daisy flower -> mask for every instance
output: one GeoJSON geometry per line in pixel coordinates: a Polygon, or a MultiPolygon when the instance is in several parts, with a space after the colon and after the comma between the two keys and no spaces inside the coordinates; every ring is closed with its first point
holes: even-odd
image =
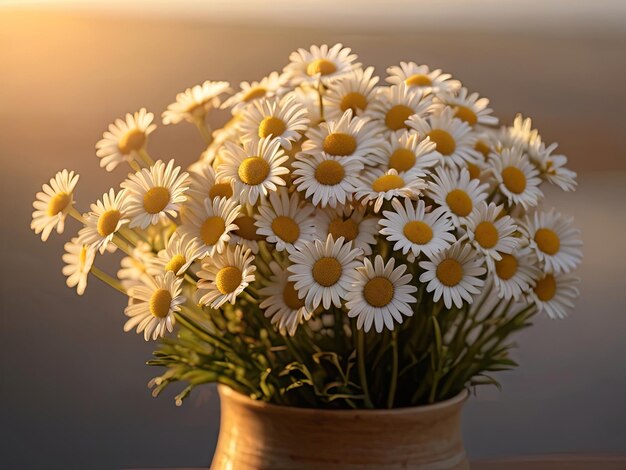
{"type": "Polygon", "coordinates": [[[318,210],[315,215],[315,224],[318,230],[317,238],[326,239],[329,234],[336,240],[340,237],[344,238],[346,242],[353,242],[354,247],[361,249],[366,256],[372,253],[372,246],[376,245],[376,236],[378,233],[378,219],[374,217],[365,217],[366,211],[365,206],[352,207],[350,204],[332,209],[322,210],[318,210]]]}
{"type": "Polygon", "coordinates": [[[255,279],[254,272],[256,268],[253,264],[254,257],[249,249],[244,251],[243,246],[238,246],[233,249],[229,247],[221,255],[207,259],[202,263],[202,268],[198,273],[199,280],[198,285],[199,295],[204,291],[209,291],[200,297],[199,302],[212,308],[217,309],[227,302],[234,304],[237,296],[255,279]]]}
{"type": "Polygon", "coordinates": [[[279,140],[281,146],[289,151],[293,142],[299,140],[308,127],[309,121],[307,110],[296,98],[294,94],[289,94],[281,98],[259,99],[247,106],[241,120],[238,124],[238,128],[242,135],[242,139],[246,141],[273,137],[279,140]]]}
{"type": "Polygon", "coordinates": [[[567,163],[567,156],[559,154],[553,155],[552,153],[559,145],[554,143],[546,147],[544,143],[539,140],[528,146],[528,153],[531,159],[538,165],[540,172],[540,179],[556,185],[565,191],[574,191],[577,184],[577,173],[564,167],[567,163]]]}
{"type": "Polygon", "coordinates": [[[83,295],[87,285],[87,279],[95,258],[95,250],[79,242],[78,237],[73,237],[70,242],[64,244],[65,253],[63,254],[62,259],[65,264],[62,270],[63,275],[67,276],[66,285],[71,288],[76,287],[76,291],[78,295],[83,295]]]}
{"type": "Polygon", "coordinates": [[[301,202],[298,193],[290,194],[284,189],[276,193],[271,194],[268,200],[261,203],[258,207],[258,212],[255,216],[257,229],[257,234],[266,237],[267,241],[276,245],[276,250],[291,252],[301,244],[314,238],[316,230],[313,217],[314,208],[310,203],[301,202]]]}
{"type": "Polygon", "coordinates": [[[223,108],[232,108],[232,113],[235,114],[248,104],[261,98],[270,98],[279,94],[284,85],[284,77],[273,71],[268,76],[263,78],[259,81],[248,82],[244,81],[240,83],[240,91],[225,100],[221,107],[223,108]]]}
{"type": "Polygon", "coordinates": [[[148,281],[145,280],[151,276],[147,273],[155,255],[152,250],[152,248],[148,243],[140,242],[131,252],[132,256],[126,256],[121,259],[120,264],[120,268],[117,273],[117,277],[121,282],[123,287],[127,290],[131,287],[148,281]]]}
{"type": "Polygon", "coordinates": [[[519,243],[519,239],[513,235],[518,229],[512,218],[508,215],[501,215],[504,206],[491,203],[487,204],[484,200],[476,208],[467,219],[466,228],[467,230],[466,235],[476,249],[487,257],[491,257],[500,261],[502,253],[512,253],[519,243]]]}
{"type": "Polygon", "coordinates": [[[354,196],[363,204],[373,203],[375,213],[378,213],[384,201],[401,196],[415,199],[427,185],[424,180],[417,176],[410,173],[399,174],[396,170],[391,169],[385,172],[382,170],[374,170],[365,174],[360,177],[361,183],[354,196]]]}
{"type": "Polygon", "coordinates": [[[376,98],[372,101],[368,107],[367,115],[377,122],[381,123],[382,127],[389,132],[409,128],[406,122],[412,115],[421,115],[428,111],[432,103],[430,98],[425,98],[423,94],[420,90],[407,87],[404,83],[395,86],[378,88],[376,98]]]}
{"type": "Polygon", "coordinates": [[[336,121],[322,122],[319,126],[310,128],[306,135],[307,139],[302,145],[302,152],[310,154],[318,154],[323,152],[328,155],[360,160],[367,165],[369,157],[378,154],[384,141],[377,127],[370,124],[367,120],[359,118],[352,118],[352,110],[348,110],[336,121]]]}
{"type": "Polygon", "coordinates": [[[451,218],[455,226],[459,227],[466,222],[468,217],[479,203],[487,198],[486,190],[487,185],[481,185],[480,181],[475,179],[471,180],[469,173],[466,169],[457,170],[453,168],[447,169],[438,167],[432,177],[433,181],[429,185],[428,190],[428,194],[436,204],[444,208],[451,218]]]}
{"type": "Polygon", "coordinates": [[[384,217],[379,222],[383,227],[379,232],[391,242],[396,242],[392,250],[397,251],[401,250],[404,255],[410,252],[409,261],[413,260],[422,253],[429,258],[448,247],[457,240],[453,234],[454,227],[446,214],[444,209],[440,207],[426,214],[426,207],[423,200],[418,200],[416,208],[410,199],[406,198],[403,205],[399,198],[391,201],[394,211],[383,211],[384,217]]]}
{"type": "Polygon", "coordinates": [[[358,160],[352,160],[341,157],[331,157],[324,153],[316,153],[309,155],[300,153],[293,165],[295,169],[293,173],[294,179],[293,184],[297,186],[297,190],[304,193],[305,198],[312,198],[312,203],[316,206],[326,207],[327,206],[334,207],[338,204],[344,205],[350,200],[359,183],[358,176],[364,165],[358,160]]]}
{"type": "Polygon", "coordinates": [[[72,171],[62,170],[49,180],[49,184],[43,184],[41,192],[36,193],[36,199],[33,203],[34,210],[30,227],[37,234],[41,234],[41,240],[46,241],[53,229],[60,234],[64,231],[65,220],[67,216],[73,208],[74,201],[73,196],[73,191],[80,177],[72,171]]]}
{"type": "Polygon", "coordinates": [[[579,295],[579,291],[576,286],[580,281],[580,279],[569,274],[558,274],[546,273],[537,278],[531,291],[529,297],[536,305],[539,313],[544,311],[551,319],[561,319],[567,317],[567,309],[574,309],[574,301],[579,295]]]}
{"type": "Polygon", "coordinates": [[[389,76],[385,79],[389,84],[398,85],[403,83],[408,87],[418,89],[425,93],[453,92],[457,90],[461,87],[461,83],[457,80],[451,79],[452,75],[443,72],[439,69],[432,70],[426,65],[418,65],[413,62],[401,62],[399,66],[392,66],[387,69],[389,76]]]}
{"type": "Polygon", "coordinates": [[[107,131],[103,134],[102,139],[96,143],[96,154],[100,159],[100,166],[109,172],[116,168],[119,163],[133,161],[140,151],[144,150],[148,139],[148,135],[156,129],[156,125],[152,123],[154,117],[153,113],[149,113],[144,107],[133,114],[127,113],[124,119],[116,119],[115,122],[110,124],[107,131]]]}
{"type": "Polygon", "coordinates": [[[573,218],[566,218],[553,209],[548,212],[537,211],[531,216],[526,216],[522,229],[530,241],[530,246],[535,252],[540,262],[544,263],[546,271],[553,272],[557,274],[570,272],[580,264],[582,257],[580,231],[572,227],[573,218]]]}
{"type": "Polygon", "coordinates": [[[357,59],[357,55],[351,53],[351,48],[345,48],[339,43],[330,48],[326,44],[319,46],[314,45],[308,50],[301,48],[291,53],[289,57],[290,62],[283,70],[285,76],[292,86],[296,86],[304,83],[313,84],[320,80],[324,83],[326,83],[344,75],[361,65],[361,64],[353,62],[357,59]]]}
{"type": "Polygon", "coordinates": [[[379,80],[379,77],[373,75],[374,71],[374,67],[369,67],[364,70],[360,68],[354,70],[343,77],[328,85],[328,89],[323,97],[325,117],[330,120],[339,119],[347,110],[351,110],[354,116],[360,116],[367,108],[370,103],[374,98],[376,93],[375,87],[379,80]]]}
{"type": "Polygon", "coordinates": [[[193,238],[197,238],[200,249],[199,257],[212,256],[216,253],[222,253],[226,244],[230,239],[230,233],[238,227],[233,223],[240,213],[241,206],[231,199],[219,198],[212,200],[207,198],[202,205],[195,204],[190,206],[184,213],[183,223],[178,230],[181,236],[186,234],[189,239],[193,238]]]}
{"type": "Polygon", "coordinates": [[[532,122],[530,118],[524,118],[521,114],[517,114],[515,118],[512,126],[504,127],[497,137],[497,139],[503,147],[508,147],[521,146],[525,148],[541,141],[541,137],[536,129],[532,129],[532,122]]]}
{"type": "Polygon", "coordinates": [[[362,265],[351,272],[352,285],[346,296],[346,307],[350,318],[357,317],[357,328],[368,332],[373,324],[377,333],[382,332],[383,328],[394,330],[394,321],[399,324],[403,324],[403,315],[409,317],[413,315],[413,310],[409,304],[418,302],[412,294],[417,291],[417,287],[409,284],[412,279],[412,274],[405,274],[407,267],[403,263],[396,268],[394,257],[385,263],[381,255],[376,255],[373,265],[369,259],[365,258],[362,265]]]}
{"type": "Polygon", "coordinates": [[[216,179],[215,171],[210,164],[203,162],[198,162],[190,168],[190,174],[189,188],[186,194],[192,201],[202,204],[207,197],[212,200],[216,197],[223,198],[232,198],[233,192],[231,181],[226,179],[220,180],[216,179]]]}
{"type": "Polygon", "coordinates": [[[171,271],[178,276],[183,276],[192,263],[198,259],[202,252],[197,239],[174,232],[167,242],[166,247],[157,254],[157,256],[152,257],[148,267],[148,272],[152,275],[158,275],[166,272],[171,271]]]}
{"type": "Polygon", "coordinates": [[[236,245],[240,244],[251,250],[253,254],[257,254],[259,250],[258,241],[265,240],[265,236],[257,234],[258,228],[256,222],[253,216],[242,213],[235,219],[234,223],[237,225],[237,229],[230,233],[231,237],[229,243],[232,245],[236,245]]]}
{"type": "Polygon", "coordinates": [[[421,173],[440,162],[440,156],[435,150],[436,144],[427,137],[420,140],[420,138],[416,133],[403,130],[391,134],[389,139],[384,142],[381,152],[373,156],[374,160],[388,169],[394,169],[399,173],[415,171],[417,170],[421,173]]]}
{"type": "Polygon", "coordinates": [[[128,292],[129,298],[129,303],[124,312],[126,316],[130,317],[124,325],[124,331],[127,332],[135,328],[138,334],[143,331],[145,341],[154,340],[165,335],[166,330],[172,333],[175,322],[175,312],[180,311],[180,305],[184,303],[186,299],[181,294],[181,288],[182,278],[177,278],[173,272],[168,272],[163,276],[158,276],[154,278],[148,278],[144,283],[130,288],[128,292]]]}
{"type": "Polygon", "coordinates": [[[269,266],[272,272],[269,285],[259,290],[259,292],[263,299],[260,304],[260,308],[264,310],[264,314],[266,318],[270,318],[271,324],[276,326],[280,334],[293,336],[301,323],[310,319],[313,312],[308,310],[305,306],[305,301],[298,297],[298,293],[294,286],[294,282],[288,281],[289,273],[277,263],[272,261],[269,266]]]}
{"type": "Polygon", "coordinates": [[[480,288],[484,285],[484,281],[479,278],[487,271],[482,265],[483,261],[468,244],[457,243],[448,249],[433,255],[430,261],[421,261],[418,265],[426,271],[420,275],[419,282],[428,283],[426,287],[427,292],[434,292],[433,300],[437,302],[443,297],[444,304],[447,309],[451,308],[453,303],[457,308],[461,308],[464,301],[470,304],[474,301],[472,296],[480,293],[480,288]]]}
{"type": "Polygon", "coordinates": [[[186,200],[185,192],[188,188],[189,176],[188,172],[182,172],[180,167],[174,167],[174,160],[170,160],[167,164],[159,160],[149,168],[145,168],[134,174],[129,175],[128,179],[121,183],[121,187],[127,191],[127,214],[131,219],[129,227],[139,227],[143,229],[161,222],[166,223],[169,217],[175,218],[182,202],[186,200]]]}
{"type": "Polygon", "coordinates": [[[517,301],[524,294],[528,292],[533,284],[538,272],[537,263],[537,259],[532,250],[528,247],[524,247],[513,251],[512,253],[501,253],[499,261],[491,257],[487,257],[487,266],[498,292],[498,297],[506,300],[513,299],[517,301]]]}
{"type": "Polygon", "coordinates": [[[412,116],[408,122],[408,126],[415,131],[421,136],[428,136],[432,142],[436,145],[435,152],[442,157],[442,162],[444,166],[462,166],[466,162],[475,162],[480,161],[481,157],[474,147],[476,139],[476,135],[468,124],[454,117],[451,108],[445,107],[440,113],[431,115],[427,119],[418,115],[412,116]]]}
{"type": "Polygon", "coordinates": [[[522,152],[521,148],[519,146],[512,148],[503,148],[500,155],[492,154],[491,160],[493,167],[492,171],[499,184],[499,189],[503,195],[507,197],[509,205],[520,205],[525,210],[537,206],[543,196],[543,194],[539,187],[541,183],[537,169],[529,162],[527,157],[522,152]]]}
{"type": "Polygon", "coordinates": [[[343,236],[336,240],[329,235],[324,242],[318,239],[305,242],[288,257],[293,264],[287,268],[290,273],[289,280],[295,283],[299,298],[304,298],[306,307],[309,311],[313,311],[321,304],[326,311],[330,308],[331,304],[338,308],[341,307],[341,299],[345,299],[351,284],[351,272],[361,263],[358,259],[363,253],[361,249],[353,247],[352,242],[344,243],[343,236]]]}
{"type": "Polygon", "coordinates": [[[117,232],[121,227],[129,222],[127,210],[128,210],[128,202],[126,192],[123,190],[117,193],[111,188],[108,193],[103,194],[102,200],[98,200],[95,204],[90,204],[91,212],[86,215],[85,220],[85,226],[79,232],[79,242],[88,245],[103,254],[109,244],[117,232]]]}
{"type": "Polygon", "coordinates": [[[280,145],[280,140],[270,137],[258,140],[245,142],[242,147],[232,142],[227,142],[224,151],[224,161],[218,166],[216,176],[219,180],[232,181],[235,197],[242,203],[254,205],[259,198],[263,199],[271,192],[276,192],[279,186],[285,186],[285,181],[281,176],[289,173],[289,169],[282,165],[289,159],[280,145]]]}
{"type": "Polygon", "coordinates": [[[493,110],[488,108],[489,100],[486,98],[480,98],[478,93],[470,93],[464,86],[456,93],[444,93],[435,98],[435,108],[440,110],[445,106],[451,107],[454,111],[454,117],[464,122],[473,127],[477,125],[488,126],[496,126],[498,123],[498,118],[492,115],[493,110]]]}
{"type": "Polygon", "coordinates": [[[162,120],[165,125],[172,124],[176,124],[184,120],[194,123],[204,119],[206,115],[211,109],[219,107],[221,101],[220,95],[231,91],[229,83],[224,81],[207,81],[203,83],[187,89],[183,92],[176,94],[176,101],[168,106],[166,111],[162,112],[162,120]]]}

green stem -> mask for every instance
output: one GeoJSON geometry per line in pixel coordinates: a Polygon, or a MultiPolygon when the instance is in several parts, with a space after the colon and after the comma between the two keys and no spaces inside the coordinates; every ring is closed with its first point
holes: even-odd
{"type": "Polygon", "coordinates": [[[397,333],[395,330],[391,332],[392,337],[391,341],[392,349],[392,373],[387,404],[387,408],[393,408],[395,397],[397,385],[398,375],[398,348],[397,333]]]}
{"type": "Polygon", "coordinates": [[[154,161],[153,160],[145,149],[146,148],[142,148],[136,152],[138,153],[138,154],[144,163],[149,167],[153,165],[154,161]]]}
{"type": "Polygon", "coordinates": [[[358,371],[362,389],[364,394],[364,401],[365,407],[370,409],[374,408],[373,404],[370,399],[365,363],[365,357],[366,353],[365,348],[365,341],[363,329],[356,329],[357,341],[358,371]]]}
{"type": "Polygon", "coordinates": [[[213,139],[210,131],[207,127],[203,116],[202,118],[196,119],[195,118],[194,123],[203,139],[204,139],[207,146],[210,145],[213,139]]]}
{"type": "Polygon", "coordinates": [[[119,281],[118,281],[101,270],[94,265],[93,264],[90,271],[94,276],[125,295],[127,294],[126,291],[119,281]]]}
{"type": "Polygon", "coordinates": [[[141,168],[138,163],[134,160],[129,160],[128,163],[132,170],[136,172],[140,172],[141,170],[141,168]]]}
{"type": "Polygon", "coordinates": [[[81,214],[73,207],[72,207],[69,212],[69,215],[79,222],[80,223],[84,225],[85,224],[85,220],[81,214]]]}

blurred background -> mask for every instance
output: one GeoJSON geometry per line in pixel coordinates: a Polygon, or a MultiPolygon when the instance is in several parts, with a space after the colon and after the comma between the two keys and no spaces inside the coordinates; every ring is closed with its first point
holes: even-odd
{"type": "MultiPolygon", "coordinates": [[[[59,168],[75,169],[81,176],[76,197],[80,211],[125,176],[121,168],[110,175],[99,168],[93,147],[110,121],[145,106],[158,116],[180,91],[208,79],[240,83],[283,68],[291,50],[313,44],[341,42],[353,48],[363,63],[374,65],[381,76],[388,65],[411,60],[449,71],[470,89],[488,97],[502,122],[509,123],[517,112],[530,116],[548,142],[557,141],[579,175],[579,190],[574,194],[550,191],[546,198],[562,211],[575,216],[585,240],[581,292],[576,311],[565,322],[539,318],[535,327],[518,336],[515,355],[522,367],[512,373],[500,374],[503,390],[483,388],[469,402],[464,415],[465,440],[471,459],[551,453],[626,453],[626,307],[623,299],[626,291],[626,90],[626,2],[601,0],[593,2],[528,0],[523,2],[440,0],[274,2],[234,1],[0,1],[0,260],[1,291],[0,358],[0,466],[4,468],[117,468],[209,465],[217,436],[219,407],[213,387],[199,388],[181,408],[174,406],[173,390],[154,400],[145,384],[158,372],[144,365],[152,350],[140,336],[122,333],[124,298],[93,278],[83,298],[65,287],[61,269],[62,246],[76,228],[71,221],[64,236],[52,236],[45,247],[29,229],[34,194],[59,168]]],[[[186,164],[197,159],[204,145],[193,126],[183,124],[159,128],[150,138],[150,153],[186,164]]],[[[227,117],[218,111],[211,118],[214,127],[227,117]]],[[[110,257],[106,270],[116,272],[117,259],[110,257]]]]}

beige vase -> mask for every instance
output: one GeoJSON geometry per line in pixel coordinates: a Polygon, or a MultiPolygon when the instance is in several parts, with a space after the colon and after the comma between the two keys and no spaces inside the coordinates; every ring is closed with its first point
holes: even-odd
{"type": "Polygon", "coordinates": [[[387,410],[324,410],[278,406],[252,400],[224,386],[218,386],[221,403],[221,424],[217,447],[210,470],[338,470],[364,469],[369,470],[417,469],[426,470],[453,470],[469,469],[463,445],[460,426],[461,409],[468,395],[466,391],[447,401],[425,406],[387,410]]]}

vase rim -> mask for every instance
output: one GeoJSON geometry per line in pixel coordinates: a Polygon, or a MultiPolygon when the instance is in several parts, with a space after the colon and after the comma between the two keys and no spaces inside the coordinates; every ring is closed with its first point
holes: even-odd
{"type": "Polygon", "coordinates": [[[444,409],[447,409],[462,405],[469,398],[469,391],[465,388],[458,394],[452,398],[431,404],[387,409],[386,408],[368,409],[363,408],[353,409],[338,409],[316,408],[280,405],[252,399],[248,396],[234,390],[228,386],[223,384],[218,384],[218,392],[221,399],[225,397],[230,400],[238,402],[243,405],[263,410],[281,412],[285,411],[294,412],[305,414],[315,414],[326,413],[346,415],[353,414],[365,414],[370,417],[383,416],[387,416],[399,414],[425,414],[444,409]]]}

